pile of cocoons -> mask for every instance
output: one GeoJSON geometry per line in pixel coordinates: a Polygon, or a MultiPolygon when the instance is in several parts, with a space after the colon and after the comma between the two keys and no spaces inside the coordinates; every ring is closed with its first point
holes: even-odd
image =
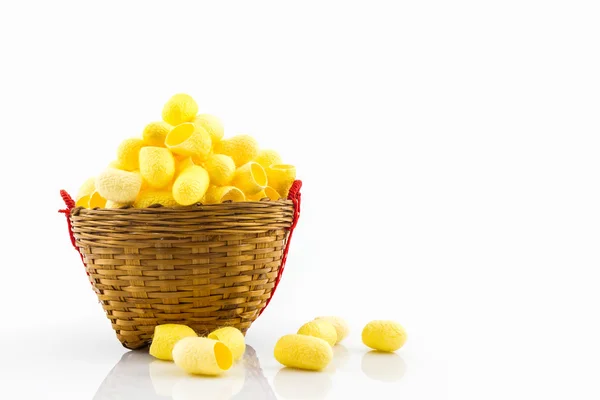
{"type": "Polygon", "coordinates": [[[212,204],[225,202],[258,201],[265,199],[276,200],[287,198],[288,192],[296,177],[296,168],[292,165],[284,164],[278,152],[271,149],[261,149],[253,136],[242,134],[226,138],[221,120],[213,115],[198,113],[198,105],[192,97],[186,94],[176,94],[167,101],[162,112],[162,120],[149,123],[143,130],[140,136],[124,139],[116,150],[116,159],[96,176],[88,179],[82,184],[76,197],[76,205],[85,208],[120,208],[124,207],[145,208],[158,205],[166,207],[188,206],[199,203],[212,204]]]}

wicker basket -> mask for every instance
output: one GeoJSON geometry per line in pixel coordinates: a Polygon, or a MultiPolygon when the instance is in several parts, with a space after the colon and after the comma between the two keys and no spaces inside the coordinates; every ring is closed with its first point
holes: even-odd
{"type": "Polygon", "coordinates": [[[220,326],[233,326],[245,332],[269,303],[283,271],[291,235],[299,217],[301,181],[295,181],[287,200],[227,203],[174,208],[154,207],[143,209],[87,209],[76,207],[67,192],[60,191],[68,207],[61,211],[66,215],[73,246],[79,251],[91,283],[120,341],[126,348],[137,349],[150,343],[156,324],[177,323],[189,325],[199,334],[205,334],[220,326]]]}

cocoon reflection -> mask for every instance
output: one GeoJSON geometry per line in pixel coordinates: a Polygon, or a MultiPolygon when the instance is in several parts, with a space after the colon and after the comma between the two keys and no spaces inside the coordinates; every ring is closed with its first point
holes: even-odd
{"type": "Polygon", "coordinates": [[[142,134],[144,142],[149,146],[153,146],[164,147],[166,137],[172,128],[172,126],[165,122],[160,121],[148,123],[144,129],[142,134]]]}
{"type": "Polygon", "coordinates": [[[224,135],[224,129],[221,121],[218,117],[208,114],[200,114],[195,117],[193,123],[197,126],[204,128],[209,134],[211,138],[213,145],[217,142],[221,140],[224,135]]]}
{"type": "Polygon", "coordinates": [[[279,339],[275,346],[274,353],[276,360],[285,366],[290,367],[311,370],[322,370],[331,362],[333,355],[332,347],[324,340],[317,337],[297,334],[290,334],[284,336],[279,339]]]}
{"type": "Polygon", "coordinates": [[[236,167],[232,158],[222,154],[214,154],[207,158],[203,165],[209,174],[211,183],[220,186],[228,185],[231,181],[235,173],[236,167]]]}
{"type": "Polygon", "coordinates": [[[176,343],[182,339],[188,337],[197,337],[197,335],[193,329],[185,325],[177,324],[163,324],[155,327],[151,345],[149,349],[149,354],[159,359],[168,361],[173,360],[172,352],[176,343]]]}
{"type": "Polygon", "coordinates": [[[240,189],[247,195],[254,195],[265,189],[267,185],[267,176],[265,170],[257,162],[248,162],[237,169],[232,180],[232,185],[240,189]]]}
{"type": "Polygon", "coordinates": [[[252,160],[258,163],[266,169],[274,164],[282,164],[282,160],[279,154],[274,150],[264,149],[259,151],[257,156],[252,160]]]}
{"type": "Polygon", "coordinates": [[[129,172],[109,167],[96,177],[96,190],[105,199],[120,203],[130,203],[134,202],[140,190],[142,183],[141,175],[137,172],[129,172]]]}
{"type": "Polygon", "coordinates": [[[145,145],[143,140],[138,138],[129,138],[122,141],[117,150],[117,161],[120,168],[127,171],[133,171],[139,169],[139,153],[141,148],[145,145]]]}
{"type": "Polygon", "coordinates": [[[365,345],[373,349],[386,352],[392,352],[397,350],[403,346],[407,339],[407,334],[403,327],[397,322],[386,320],[375,320],[368,323],[364,328],[362,332],[362,340],[365,345]]]}
{"type": "MultiPolygon", "coordinates": [[[[270,400],[275,398],[263,396],[263,390],[250,387],[248,393],[244,386],[246,379],[244,367],[239,364],[234,366],[221,376],[217,377],[206,377],[203,379],[196,376],[186,376],[176,380],[169,398],[173,400],[202,400],[259,399],[270,400]],[[244,391],[240,396],[235,396],[244,391]]],[[[255,384],[255,377],[250,376],[249,381],[250,385],[255,384]]]]}
{"type": "Polygon", "coordinates": [[[149,146],[141,149],[139,155],[140,173],[144,180],[150,187],[157,188],[162,188],[168,185],[173,179],[175,171],[175,162],[172,154],[168,149],[159,147],[149,146]]]}
{"type": "Polygon", "coordinates": [[[165,144],[173,153],[185,156],[193,156],[195,160],[202,161],[206,159],[211,150],[211,139],[209,134],[204,128],[195,126],[193,123],[183,123],[176,126],[170,131],[165,140],[165,144]]]}
{"type": "Polygon", "coordinates": [[[173,197],[177,203],[184,206],[193,204],[201,201],[207,191],[209,184],[209,176],[206,170],[199,166],[193,165],[182,171],[175,180],[172,190],[173,197]]]}
{"type": "Polygon", "coordinates": [[[268,178],[268,182],[269,186],[273,187],[282,197],[287,197],[289,191],[296,177],[296,169],[293,165],[283,164],[274,164],[267,168],[266,170],[268,178]]]}
{"type": "Polygon", "coordinates": [[[231,186],[209,186],[209,187],[203,199],[202,198],[202,203],[207,204],[216,204],[221,203],[227,201],[240,202],[245,201],[245,197],[243,192],[239,189],[235,187],[231,186]]]}
{"type": "Polygon", "coordinates": [[[214,149],[214,153],[230,156],[238,167],[251,161],[258,155],[259,149],[258,143],[255,139],[248,135],[238,135],[230,138],[222,140],[215,144],[214,149]]]}
{"type": "Polygon", "coordinates": [[[149,190],[141,191],[133,204],[133,208],[147,208],[153,205],[159,204],[165,207],[176,207],[179,205],[173,197],[172,191],[167,190],[163,189],[164,190],[149,190]]]}
{"type": "Polygon", "coordinates": [[[242,332],[234,327],[224,327],[216,330],[212,332],[207,337],[211,339],[217,340],[225,344],[230,350],[232,354],[234,360],[239,360],[243,356],[246,347],[245,342],[245,338],[242,332]]]}
{"type": "Polygon", "coordinates": [[[174,126],[183,123],[193,121],[198,111],[198,105],[192,97],[186,94],[180,93],[182,94],[176,94],[169,99],[165,104],[163,108],[162,115],[163,120],[167,123],[174,126]]]}
{"type": "Polygon", "coordinates": [[[330,346],[334,346],[337,341],[337,334],[335,329],[333,325],[329,322],[325,320],[315,320],[306,323],[300,327],[297,333],[302,335],[306,335],[316,337],[325,340],[330,346]]]}
{"type": "Polygon", "coordinates": [[[338,343],[348,336],[349,331],[349,327],[347,323],[344,319],[338,317],[332,316],[321,316],[314,319],[317,320],[324,320],[330,322],[336,330],[337,338],[336,343],[338,343]]]}
{"type": "Polygon", "coordinates": [[[223,343],[219,341],[203,337],[187,337],[178,341],[175,345],[172,352],[173,360],[175,364],[188,373],[214,376],[219,375],[230,369],[233,364],[233,358],[232,353],[228,347],[223,343]]]}

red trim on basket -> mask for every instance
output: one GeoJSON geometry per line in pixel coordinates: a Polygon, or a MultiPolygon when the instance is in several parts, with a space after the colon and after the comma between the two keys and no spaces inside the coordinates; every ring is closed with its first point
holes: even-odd
{"type": "MultiPolygon", "coordinates": [[[[60,193],[63,200],[67,208],[59,210],[59,213],[65,214],[68,226],[69,235],[72,245],[78,252],[83,263],[85,268],[85,263],[84,258],[81,252],[77,246],[75,238],[73,234],[72,228],[70,220],[70,214],[72,209],[75,208],[76,203],[71,197],[65,190],[61,190],[60,193]]],[[[86,273],[89,277],[89,271],[88,273],[86,269],[86,273]]]]}
{"type": "Polygon", "coordinates": [[[294,212],[292,224],[289,229],[289,233],[284,250],[280,268],[273,288],[270,296],[265,305],[258,315],[260,316],[264,311],[270,302],[274,294],[279,283],[286,264],[289,247],[293,232],[297,224],[300,215],[301,199],[301,195],[300,190],[302,186],[302,181],[296,180],[291,187],[288,194],[288,199],[292,201],[294,206],[294,212]]]}

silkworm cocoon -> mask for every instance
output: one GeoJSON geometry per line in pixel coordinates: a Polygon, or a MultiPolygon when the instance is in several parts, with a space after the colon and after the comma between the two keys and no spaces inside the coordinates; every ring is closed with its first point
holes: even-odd
{"type": "Polygon", "coordinates": [[[174,182],[172,190],[173,197],[178,204],[186,206],[199,202],[204,196],[208,188],[210,182],[208,173],[205,169],[199,166],[193,165],[181,172],[174,182]]]}
{"type": "Polygon", "coordinates": [[[347,323],[344,319],[338,317],[332,316],[321,316],[314,319],[317,320],[324,320],[330,322],[336,330],[337,338],[336,344],[338,343],[348,336],[349,331],[349,327],[347,323]]]}
{"type": "Polygon", "coordinates": [[[203,199],[202,198],[202,203],[207,204],[216,204],[221,203],[227,201],[240,202],[245,201],[245,196],[243,192],[239,189],[235,187],[231,186],[209,186],[209,187],[203,199]]]}
{"type": "Polygon", "coordinates": [[[76,198],[78,199],[82,197],[91,195],[95,190],[95,182],[96,178],[95,177],[91,177],[86,180],[80,187],[76,198]]]}
{"type": "Polygon", "coordinates": [[[274,356],[277,361],[285,366],[310,370],[322,370],[331,362],[333,355],[332,347],[324,340],[313,336],[294,334],[282,336],[275,345],[274,356]]]}
{"type": "Polygon", "coordinates": [[[407,339],[407,335],[403,327],[397,322],[385,320],[375,320],[368,323],[364,328],[362,332],[362,340],[365,345],[373,349],[381,351],[390,352],[396,351],[403,346],[407,339]]]}
{"type": "Polygon", "coordinates": [[[105,206],[105,208],[115,209],[124,207],[128,205],[129,204],[124,203],[120,203],[114,202],[110,200],[107,200],[105,206]]]}
{"type": "Polygon", "coordinates": [[[151,187],[156,188],[162,188],[168,185],[173,179],[175,171],[175,162],[172,153],[166,148],[151,146],[141,148],[139,155],[140,173],[145,182],[151,187]]]}
{"type": "Polygon", "coordinates": [[[165,147],[165,138],[172,128],[172,126],[162,121],[158,121],[156,122],[151,122],[144,128],[142,136],[144,141],[147,145],[152,146],[165,147]]]}
{"type": "Polygon", "coordinates": [[[89,199],[88,208],[92,209],[97,208],[105,208],[105,207],[107,200],[100,195],[97,191],[95,191],[90,195],[89,199]]]}
{"type": "Polygon", "coordinates": [[[193,123],[183,123],[176,126],[170,131],[165,140],[165,144],[173,153],[185,156],[192,156],[200,161],[204,161],[211,151],[211,141],[210,136],[204,128],[195,126],[193,123]]]}
{"type": "Polygon", "coordinates": [[[283,164],[274,164],[267,168],[266,170],[268,178],[268,185],[272,187],[283,197],[287,197],[289,190],[293,183],[296,177],[296,169],[293,165],[283,164]]]}
{"type": "Polygon", "coordinates": [[[143,140],[138,138],[130,138],[122,141],[117,150],[117,161],[121,169],[128,171],[133,171],[139,169],[139,154],[140,150],[145,144],[143,140]]]}
{"type": "Polygon", "coordinates": [[[306,335],[316,337],[325,340],[330,346],[334,346],[337,341],[337,335],[336,330],[330,322],[326,320],[313,320],[302,325],[299,329],[297,333],[302,335],[306,335]]]}
{"type": "Polygon", "coordinates": [[[120,203],[130,203],[134,202],[140,190],[142,183],[141,175],[137,172],[129,172],[109,167],[96,177],[96,190],[105,199],[120,203]]]}
{"type": "Polygon", "coordinates": [[[203,165],[209,174],[210,178],[212,184],[220,186],[228,185],[231,181],[234,175],[236,168],[234,161],[231,157],[221,154],[213,154],[207,158],[203,165]]]}
{"type": "Polygon", "coordinates": [[[213,145],[217,142],[221,140],[224,135],[224,129],[222,123],[220,119],[212,115],[208,114],[198,114],[194,120],[194,124],[203,128],[208,132],[211,138],[213,145]]]}
{"type": "Polygon", "coordinates": [[[159,204],[165,207],[177,207],[178,204],[173,197],[172,191],[164,190],[144,190],[146,191],[141,191],[133,204],[133,208],[146,208],[156,204],[159,204]]]}
{"type": "Polygon", "coordinates": [[[242,332],[238,329],[234,327],[224,327],[216,330],[212,332],[208,335],[208,338],[220,341],[227,346],[230,350],[233,356],[233,360],[239,360],[243,356],[246,347],[245,342],[245,338],[242,332]]]}
{"type": "Polygon", "coordinates": [[[243,165],[236,170],[233,178],[231,184],[241,190],[248,195],[254,195],[265,189],[267,185],[267,176],[264,168],[257,163],[252,161],[243,165]]]}
{"type": "Polygon", "coordinates": [[[203,337],[186,337],[177,342],[173,349],[172,354],[175,364],[188,373],[193,374],[210,375],[214,376],[219,375],[230,369],[233,364],[233,356],[231,350],[223,343],[219,341],[203,337]]]}
{"type": "Polygon", "coordinates": [[[258,154],[259,148],[258,143],[255,139],[248,135],[238,135],[230,138],[222,140],[215,144],[214,148],[214,152],[218,154],[222,154],[230,156],[238,167],[254,159],[258,154]]]}
{"type": "Polygon", "coordinates": [[[264,198],[268,198],[271,200],[279,200],[281,197],[277,191],[268,185],[267,187],[260,192],[254,195],[250,195],[246,196],[246,199],[252,201],[259,201],[263,199],[264,198]]]}
{"type": "Polygon", "coordinates": [[[174,126],[186,122],[190,122],[194,120],[198,111],[198,105],[192,97],[186,94],[176,94],[169,99],[163,108],[162,115],[163,120],[169,124],[174,126]]]}
{"type": "Polygon", "coordinates": [[[274,150],[264,149],[259,151],[257,156],[252,160],[258,163],[266,169],[267,168],[274,164],[282,164],[282,160],[279,154],[274,150]]]}
{"type": "Polygon", "coordinates": [[[188,167],[191,166],[195,165],[193,161],[191,156],[188,156],[174,155],[175,163],[175,176],[177,176],[184,170],[188,167]]]}
{"type": "Polygon", "coordinates": [[[197,337],[197,335],[193,329],[185,325],[177,324],[163,324],[155,327],[151,345],[149,349],[149,354],[161,360],[173,360],[173,356],[172,354],[175,344],[182,339],[188,337],[197,337]]]}

